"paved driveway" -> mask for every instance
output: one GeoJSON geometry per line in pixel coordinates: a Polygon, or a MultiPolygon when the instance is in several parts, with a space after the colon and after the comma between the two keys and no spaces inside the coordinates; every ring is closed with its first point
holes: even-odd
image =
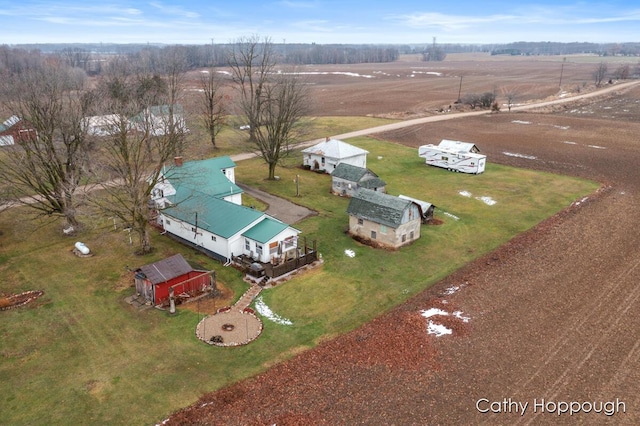
{"type": "Polygon", "coordinates": [[[268,206],[266,213],[288,224],[294,224],[310,216],[316,215],[317,212],[291,202],[287,200],[257,189],[250,187],[246,185],[237,183],[237,185],[245,191],[249,195],[267,204],[268,206]]]}

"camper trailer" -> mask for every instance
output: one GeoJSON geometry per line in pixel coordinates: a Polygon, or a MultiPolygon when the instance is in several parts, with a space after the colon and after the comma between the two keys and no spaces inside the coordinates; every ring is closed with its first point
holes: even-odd
{"type": "Polygon", "coordinates": [[[428,144],[420,146],[418,151],[418,155],[426,160],[426,164],[447,169],[453,171],[474,174],[483,173],[485,169],[486,155],[479,154],[477,147],[474,144],[454,141],[443,140],[439,145],[428,144]]]}

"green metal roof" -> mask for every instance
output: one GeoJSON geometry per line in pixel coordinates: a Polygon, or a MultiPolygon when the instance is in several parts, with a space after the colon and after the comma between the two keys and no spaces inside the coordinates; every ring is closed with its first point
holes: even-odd
{"type": "Polygon", "coordinates": [[[163,210],[164,214],[171,216],[177,219],[191,224],[224,238],[229,238],[241,231],[264,215],[262,212],[213,197],[198,191],[194,191],[186,196],[186,198],[180,198],[180,193],[173,197],[174,206],[163,210]]]}
{"type": "Polygon", "coordinates": [[[390,195],[364,188],[359,188],[350,200],[347,210],[347,214],[395,228],[401,225],[404,212],[413,202],[390,195]]]}
{"type": "Polygon", "coordinates": [[[245,237],[261,243],[266,243],[281,232],[290,227],[286,224],[268,217],[266,218],[242,234],[245,237]]]}
{"type": "Polygon", "coordinates": [[[178,200],[187,198],[191,192],[196,191],[218,198],[222,198],[230,195],[239,194],[243,192],[241,188],[227,178],[223,172],[224,169],[232,168],[237,165],[227,156],[222,157],[216,157],[204,160],[189,161],[180,166],[172,166],[165,171],[165,176],[174,187],[176,189],[178,200]]]}

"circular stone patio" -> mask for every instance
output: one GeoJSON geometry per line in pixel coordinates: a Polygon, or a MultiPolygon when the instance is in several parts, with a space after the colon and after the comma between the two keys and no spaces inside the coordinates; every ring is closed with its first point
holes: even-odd
{"type": "Polygon", "coordinates": [[[196,336],[201,340],[209,344],[220,346],[237,346],[246,344],[256,339],[261,333],[263,326],[261,320],[253,313],[235,309],[231,309],[208,316],[199,322],[196,328],[196,336]]]}

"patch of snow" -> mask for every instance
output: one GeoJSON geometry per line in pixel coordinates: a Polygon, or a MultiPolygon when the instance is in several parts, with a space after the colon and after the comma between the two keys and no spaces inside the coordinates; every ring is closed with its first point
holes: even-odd
{"type": "Polygon", "coordinates": [[[524,124],[529,125],[527,124],[532,124],[532,123],[528,121],[516,120],[512,120],[512,123],[519,124],[524,124]]]}
{"type": "Polygon", "coordinates": [[[455,317],[460,319],[464,322],[466,323],[469,322],[470,319],[471,318],[463,315],[462,311],[454,311],[453,314],[455,317]]]}
{"type": "Polygon", "coordinates": [[[255,300],[255,306],[258,313],[270,320],[278,324],[285,325],[293,325],[292,321],[288,319],[280,317],[280,316],[272,312],[270,308],[265,304],[261,295],[255,300]]]}
{"type": "Polygon", "coordinates": [[[522,158],[534,160],[538,158],[537,157],[523,154],[507,152],[503,152],[504,155],[509,156],[522,158]]]}
{"type": "Polygon", "coordinates": [[[490,206],[497,204],[495,203],[497,202],[490,197],[486,196],[481,196],[483,197],[476,197],[476,199],[481,201],[490,206]]]}
{"type": "Polygon", "coordinates": [[[443,212],[443,214],[455,220],[460,220],[460,218],[452,214],[447,212],[443,212]]]}
{"type": "Polygon", "coordinates": [[[429,318],[433,316],[438,315],[448,316],[450,314],[449,313],[443,310],[436,308],[429,308],[429,309],[421,311],[421,315],[425,317],[425,318],[429,318]]]}
{"type": "Polygon", "coordinates": [[[429,75],[442,76],[442,73],[438,72],[430,71],[412,71],[412,74],[424,74],[429,75]]]}
{"type": "Polygon", "coordinates": [[[596,149],[606,149],[608,148],[600,146],[594,145],[587,145],[588,147],[596,149]]]}
{"type": "Polygon", "coordinates": [[[459,191],[459,194],[462,196],[467,197],[471,197],[472,194],[469,192],[465,190],[461,191],[459,191]]]}
{"type": "MultiPolygon", "coordinates": [[[[444,335],[453,333],[453,331],[445,326],[437,323],[430,319],[428,319],[428,325],[427,330],[428,334],[434,334],[438,337],[444,335]]],[[[449,316],[450,314],[442,309],[434,308],[429,309],[421,311],[421,315],[425,317],[425,318],[430,318],[434,316],[449,316]]],[[[462,311],[455,311],[452,315],[466,323],[471,319],[463,315],[462,311]]]]}
{"type": "Polygon", "coordinates": [[[573,203],[576,207],[577,206],[585,202],[588,198],[589,197],[585,197],[573,203]]]}
{"type": "Polygon", "coordinates": [[[458,291],[461,287],[459,286],[454,286],[447,288],[444,293],[444,295],[451,295],[458,291]]]}
{"type": "Polygon", "coordinates": [[[343,75],[353,77],[372,78],[376,78],[372,75],[362,74],[350,72],[343,72],[339,71],[331,72],[325,72],[318,71],[314,72],[301,72],[287,73],[285,74],[307,75],[343,75]]]}
{"type": "Polygon", "coordinates": [[[572,141],[564,141],[561,143],[573,145],[577,145],[577,143],[572,141]]]}
{"type": "Polygon", "coordinates": [[[570,126],[564,126],[554,125],[553,127],[563,130],[567,130],[570,129],[570,126]]]}
{"type": "Polygon", "coordinates": [[[428,334],[435,334],[437,338],[438,337],[445,335],[452,334],[453,332],[452,330],[443,325],[432,322],[434,321],[429,321],[428,324],[427,330],[428,334]]]}
{"type": "Polygon", "coordinates": [[[346,249],[345,252],[345,253],[347,256],[352,258],[355,257],[355,253],[354,251],[350,249],[346,249]]]}

